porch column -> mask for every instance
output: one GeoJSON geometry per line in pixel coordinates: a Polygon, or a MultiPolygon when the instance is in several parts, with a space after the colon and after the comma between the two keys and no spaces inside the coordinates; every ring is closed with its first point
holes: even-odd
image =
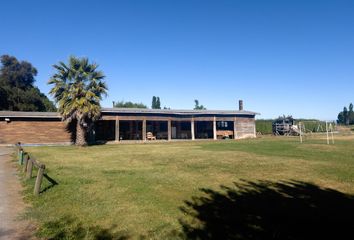
{"type": "Polygon", "coordinates": [[[169,118],[168,123],[168,141],[171,141],[171,132],[172,134],[171,129],[171,121],[169,118]]]}
{"type": "Polygon", "coordinates": [[[146,141],[146,119],[143,119],[142,128],[142,140],[145,141],[146,141]]]}
{"type": "Polygon", "coordinates": [[[120,139],[119,132],[120,131],[119,126],[119,120],[118,116],[116,116],[115,125],[115,140],[117,143],[120,139]]]}
{"type": "Polygon", "coordinates": [[[237,139],[237,135],[236,122],[236,117],[234,117],[234,121],[233,125],[234,129],[233,127],[234,135],[234,139],[237,139]]]}
{"type": "Polygon", "coordinates": [[[217,140],[217,136],[216,125],[216,118],[214,115],[213,122],[213,139],[216,140],[217,140]]]}
{"type": "Polygon", "coordinates": [[[181,131],[181,123],[182,122],[178,121],[176,123],[176,137],[178,138],[182,138],[181,131]]]}
{"type": "Polygon", "coordinates": [[[254,118],[254,122],[253,120],[254,126],[254,136],[256,139],[257,135],[256,129],[256,125],[255,116],[254,118]]]}
{"type": "Polygon", "coordinates": [[[134,135],[133,125],[133,121],[131,121],[133,120],[129,121],[129,140],[135,140],[136,138],[136,132],[134,135]]]}
{"type": "Polygon", "coordinates": [[[194,118],[192,118],[191,121],[191,139],[194,140],[195,140],[195,136],[194,123],[194,118]]]}

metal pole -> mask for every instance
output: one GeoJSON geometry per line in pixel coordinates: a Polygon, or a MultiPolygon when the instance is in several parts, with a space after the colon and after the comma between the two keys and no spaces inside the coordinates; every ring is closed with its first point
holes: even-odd
{"type": "Polygon", "coordinates": [[[329,144],[329,138],[328,127],[328,123],[326,120],[326,132],[327,140],[327,144],[329,144]]]}
{"type": "Polygon", "coordinates": [[[19,152],[19,164],[22,165],[23,165],[23,161],[24,153],[23,149],[20,149],[19,152]]]}
{"type": "Polygon", "coordinates": [[[333,128],[332,124],[330,124],[331,134],[332,140],[332,144],[334,144],[334,137],[333,132],[333,128]]]}

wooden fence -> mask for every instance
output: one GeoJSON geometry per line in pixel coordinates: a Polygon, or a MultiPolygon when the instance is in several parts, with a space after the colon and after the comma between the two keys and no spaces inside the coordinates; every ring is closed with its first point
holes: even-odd
{"type": "Polygon", "coordinates": [[[41,191],[41,186],[43,178],[44,176],[49,182],[53,183],[51,184],[56,186],[57,182],[49,177],[45,172],[46,166],[42,163],[35,159],[34,157],[24,150],[20,143],[17,143],[16,145],[18,156],[18,160],[20,165],[23,165],[23,173],[25,174],[25,178],[27,179],[31,179],[32,177],[33,172],[33,168],[37,168],[38,170],[35,183],[34,189],[34,193],[35,195],[39,195],[41,191]]]}

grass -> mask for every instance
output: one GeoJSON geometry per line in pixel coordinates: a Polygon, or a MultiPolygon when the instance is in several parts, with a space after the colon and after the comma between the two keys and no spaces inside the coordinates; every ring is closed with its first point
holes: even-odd
{"type": "Polygon", "coordinates": [[[46,164],[48,175],[59,183],[53,187],[44,179],[44,187],[50,187],[38,197],[32,196],[33,180],[26,182],[26,198],[34,206],[27,211],[26,216],[39,224],[38,236],[55,239],[105,239],[144,238],[155,239],[181,237],[178,233],[183,231],[183,221],[191,217],[180,209],[185,205],[185,201],[204,196],[206,192],[201,192],[199,188],[218,189],[220,185],[229,186],[244,180],[253,182],[262,181],[299,181],[314,184],[322,188],[329,188],[348,194],[354,194],[354,154],[353,150],[354,138],[344,137],[336,141],[336,145],[326,145],[324,139],[306,139],[305,143],[300,144],[297,138],[266,137],[255,139],[237,141],[227,140],[223,141],[158,143],[148,144],[132,144],[104,145],[79,148],[72,146],[48,147],[29,147],[25,149],[46,164]]]}

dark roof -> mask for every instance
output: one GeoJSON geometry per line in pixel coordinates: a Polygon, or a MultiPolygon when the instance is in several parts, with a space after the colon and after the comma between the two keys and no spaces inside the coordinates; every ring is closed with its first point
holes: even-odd
{"type": "Polygon", "coordinates": [[[0,117],[9,117],[7,118],[16,117],[22,117],[39,118],[61,118],[60,114],[56,112],[34,112],[16,111],[0,111],[0,117]]]}
{"type": "MultiPolygon", "coordinates": [[[[243,111],[231,110],[181,110],[159,109],[150,109],[128,108],[102,108],[101,111],[103,115],[106,113],[117,114],[121,113],[128,114],[163,114],[186,115],[237,115],[257,115],[258,113],[242,110],[243,111]]],[[[0,111],[0,117],[17,118],[23,117],[32,118],[61,118],[60,114],[56,112],[34,112],[12,111],[0,111]]]]}
{"type": "Polygon", "coordinates": [[[187,110],[165,109],[154,109],[134,108],[102,108],[101,111],[103,113],[137,113],[141,114],[145,113],[156,114],[165,114],[186,115],[191,115],[195,114],[202,115],[213,115],[213,114],[217,115],[221,114],[230,115],[238,114],[239,115],[256,115],[259,113],[249,111],[241,110],[243,111],[233,110],[187,110]]]}

